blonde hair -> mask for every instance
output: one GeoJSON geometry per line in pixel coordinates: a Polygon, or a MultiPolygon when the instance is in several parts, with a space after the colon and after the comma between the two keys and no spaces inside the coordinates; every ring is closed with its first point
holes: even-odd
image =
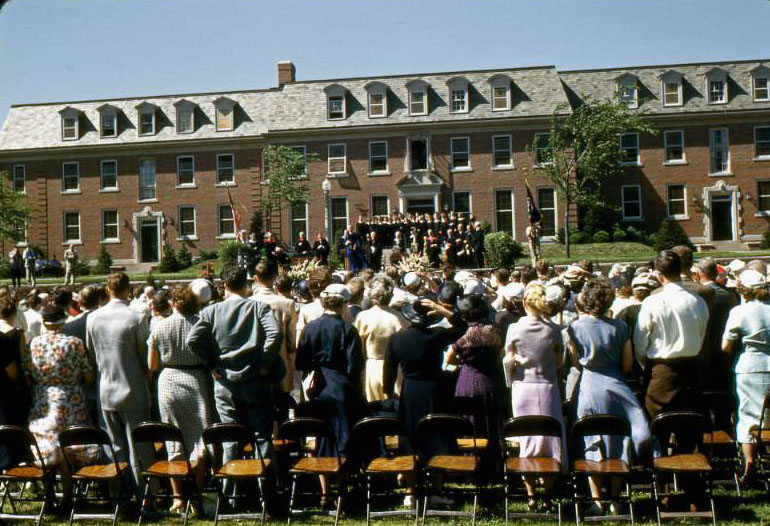
{"type": "Polygon", "coordinates": [[[548,312],[548,307],[545,292],[545,287],[541,283],[533,281],[527,284],[524,293],[523,301],[525,308],[537,313],[539,315],[543,315],[548,312]]]}

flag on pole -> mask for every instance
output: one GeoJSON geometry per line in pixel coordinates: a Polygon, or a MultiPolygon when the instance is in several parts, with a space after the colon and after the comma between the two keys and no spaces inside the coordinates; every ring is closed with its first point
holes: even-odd
{"type": "Polygon", "coordinates": [[[229,186],[227,189],[229,204],[231,208],[233,217],[235,234],[238,235],[242,229],[240,227],[241,223],[241,217],[240,213],[234,203],[229,186]]]}
{"type": "Polygon", "coordinates": [[[542,214],[535,203],[531,190],[527,180],[525,178],[525,182],[527,193],[526,201],[528,217],[530,225],[534,225],[542,222],[543,218],[542,214]]]}

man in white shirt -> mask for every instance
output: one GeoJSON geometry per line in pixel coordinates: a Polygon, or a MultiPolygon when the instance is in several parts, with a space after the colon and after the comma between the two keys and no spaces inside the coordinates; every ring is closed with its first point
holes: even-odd
{"type": "Polygon", "coordinates": [[[684,288],[681,283],[682,260],[675,252],[669,250],[658,253],[655,263],[656,270],[663,287],[661,292],[650,296],[643,301],[634,333],[634,347],[638,358],[645,366],[648,385],[646,393],[645,406],[651,417],[671,410],[695,410],[699,388],[697,362],[708,324],[709,312],[705,300],[684,288]]]}

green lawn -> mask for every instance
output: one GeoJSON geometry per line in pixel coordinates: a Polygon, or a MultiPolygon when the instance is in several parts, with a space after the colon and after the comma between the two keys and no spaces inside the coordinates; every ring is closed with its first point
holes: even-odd
{"type": "MultiPolygon", "coordinates": [[[[198,267],[195,266],[180,272],[174,273],[152,273],[152,278],[156,281],[161,281],[181,279],[193,279],[198,277],[198,267]]],[[[96,275],[91,274],[87,275],[77,276],[76,281],[76,285],[83,285],[93,283],[102,283],[106,281],[108,275],[96,275]]],[[[39,277],[36,283],[46,285],[55,285],[64,283],[64,277],[42,278],[39,277]]],[[[131,274],[131,280],[134,282],[145,282],[150,275],[146,273],[131,274]]],[[[1,279],[0,284],[11,284],[10,279],[1,279]]],[[[22,277],[22,284],[26,286],[26,280],[22,277]]]]}

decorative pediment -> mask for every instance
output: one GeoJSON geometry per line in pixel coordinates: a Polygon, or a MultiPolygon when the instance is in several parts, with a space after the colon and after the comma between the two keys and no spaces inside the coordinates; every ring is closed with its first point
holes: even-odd
{"type": "Polygon", "coordinates": [[[728,75],[727,71],[721,68],[717,67],[713,67],[704,73],[704,77],[710,80],[725,80],[728,75]]]}
{"type": "Polygon", "coordinates": [[[100,106],[96,108],[99,113],[102,114],[116,114],[119,112],[119,108],[111,104],[107,103],[100,106]]]}
{"type": "Polygon", "coordinates": [[[233,108],[238,102],[230,98],[223,96],[221,96],[213,100],[213,105],[218,108],[233,108]]]}
{"type": "Polygon", "coordinates": [[[667,82],[681,82],[683,77],[681,73],[675,70],[668,70],[659,76],[660,80],[667,82]]]}
{"type": "Polygon", "coordinates": [[[499,73],[488,77],[487,81],[489,84],[494,86],[509,85],[514,81],[510,76],[506,74],[499,73]]]}
{"type": "Polygon", "coordinates": [[[146,101],[143,101],[135,106],[136,110],[142,113],[146,112],[148,113],[157,111],[158,107],[157,105],[146,101]]]}
{"type": "Polygon", "coordinates": [[[403,190],[405,189],[419,187],[431,187],[443,185],[444,181],[440,177],[435,174],[428,171],[421,171],[414,171],[412,174],[401,179],[397,184],[398,187],[403,190]]]}
{"type": "Polygon", "coordinates": [[[639,81],[637,76],[628,72],[622,74],[615,77],[615,82],[619,85],[627,86],[636,85],[639,81]]]}
{"type": "Polygon", "coordinates": [[[184,107],[193,107],[197,104],[187,99],[181,99],[173,103],[173,106],[177,108],[184,107]]]}
{"type": "Polygon", "coordinates": [[[456,76],[451,78],[446,81],[446,85],[452,88],[456,87],[463,88],[467,87],[470,83],[468,79],[462,76],[456,76]]]}

